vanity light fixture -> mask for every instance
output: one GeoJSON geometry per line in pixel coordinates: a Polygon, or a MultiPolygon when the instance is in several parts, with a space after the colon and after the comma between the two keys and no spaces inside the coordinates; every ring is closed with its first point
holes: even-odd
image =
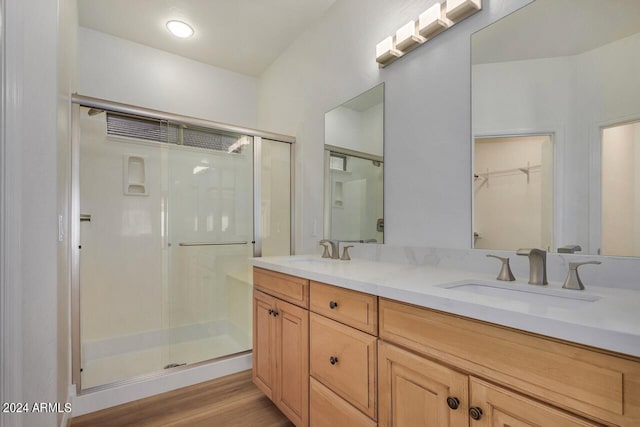
{"type": "Polygon", "coordinates": [[[191,37],[194,33],[193,28],[187,24],[181,21],[177,20],[172,20],[167,22],[166,27],[171,33],[177,37],[182,38],[186,38],[191,37]]]}
{"type": "Polygon", "coordinates": [[[481,0],[446,0],[446,14],[447,18],[453,21],[458,21],[463,19],[467,17],[481,9],[481,0]]]}
{"type": "Polygon", "coordinates": [[[396,48],[393,36],[390,36],[377,44],[376,49],[376,60],[379,64],[383,66],[386,64],[391,62],[404,54],[396,48]]]}
{"type": "Polygon", "coordinates": [[[390,64],[400,57],[457,23],[479,11],[482,7],[482,0],[447,0],[433,5],[420,15],[417,23],[412,20],[397,30],[394,36],[390,36],[376,45],[376,60],[381,68],[390,64]]]}
{"type": "Polygon", "coordinates": [[[420,13],[418,24],[418,30],[420,35],[426,38],[431,38],[448,28],[453,23],[448,19],[446,18],[444,8],[445,8],[444,4],[436,3],[421,14],[420,13]]]}
{"type": "Polygon", "coordinates": [[[416,32],[416,23],[412,20],[406,24],[396,31],[396,48],[406,53],[420,44],[425,42],[427,40],[416,32]]]}

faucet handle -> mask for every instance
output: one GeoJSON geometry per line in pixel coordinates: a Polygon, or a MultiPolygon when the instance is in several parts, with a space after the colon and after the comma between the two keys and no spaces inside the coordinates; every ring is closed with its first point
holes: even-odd
{"type": "Polygon", "coordinates": [[[538,254],[544,256],[546,256],[546,251],[542,249],[534,248],[521,248],[516,251],[517,256],[518,255],[523,256],[528,256],[534,254],[538,254]]]}
{"type": "Polygon", "coordinates": [[[563,288],[567,289],[580,290],[584,290],[585,288],[579,276],[578,271],[578,267],[582,265],[589,264],[601,264],[601,261],[589,261],[585,262],[569,262],[569,269],[567,277],[564,283],[563,288]]]}
{"type": "Polygon", "coordinates": [[[322,256],[322,258],[331,258],[328,248],[329,247],[329,243],[325,241],[321,241],[319,244],[324,248],[322,256]]]}
{"type": "Polygon", "coordinates": [[[515,278],[510,268],[509,261],[509,257],[502,257],[491,254],[488,254],[485,256],[494,258],[499,259],[502,263],[501,269],[497,277],[497,280],[508,281],[514,281],[515,278]]]}
{"type": "Polygon", "coordinates": [[[343,251],[342,257],[339,259],[344,260],[351,260],[348,250],[350,248],[354,246],[352,245],[347,245],[349,246],[344,246],[343,251]]]}

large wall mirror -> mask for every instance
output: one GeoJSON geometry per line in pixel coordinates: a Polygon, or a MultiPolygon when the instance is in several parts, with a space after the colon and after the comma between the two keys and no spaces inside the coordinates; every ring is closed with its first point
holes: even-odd
{"type": "Polygon", "coordinates": [[[384,143],[384,84],[381,84],[325,113],[324,189],[324,238],[349,242],[374,243],[383,243],[384,229],[383,209],[384,143]]]}
{"type": "Polygon", "coordinates": [[[536,247],[559,252],[640,257],[640,0],[535,0],[508,16],[472,35],[473,227],[473,248],[512,250],[525,247],[536,247]]]}

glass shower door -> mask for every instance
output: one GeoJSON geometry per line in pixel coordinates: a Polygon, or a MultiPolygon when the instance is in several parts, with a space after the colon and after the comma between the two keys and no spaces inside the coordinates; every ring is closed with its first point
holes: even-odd
{"type": "Polygon", "coordinates": [[[169,341],[163,355],[163,368],[199,362],[251,349],[251,278],[248,258],[253,256],[253,142],[251,137],[235,135],[218,135],[221,144],[203,147],[186,146],[168,147],[165,151],[166,172],[165,183],[165,218],[167,282],[165,288],[164,309],[169,341]]]}
{"type": "Polygon", "coordinates": [[[251,331],[252,278],[250,260],[258,241],[265,255],[289,255],[291,250],[291,144],[211,129],[196,128],[161,120],[83,107],[77,111],[78,132],[73,141],[77,165],[79,217],[77,236],[79,246],[76,296],[72,302],[79,312],[74,321],[79,334],[74,341],[74,374],[83,390],[154,374],[173,367],[201,362],[251,350],[251,331]]]}

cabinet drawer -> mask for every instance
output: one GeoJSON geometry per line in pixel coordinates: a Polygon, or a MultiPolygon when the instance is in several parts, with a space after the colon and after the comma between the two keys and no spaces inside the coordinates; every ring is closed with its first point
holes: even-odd
{"type": "Polygon", "coordinates": [[[309,281],[298,277],[254,267],[253,270],[253,277],[254,287],[259,290],[283,300],[304,308],[308,308],[308,299],[309,281]]]}
{"type": "Polygon", "coordinates": [[[373,419],[377,419],[376,384],[376,361],[377,355],[376,338],[372,336],[311,312],[310,317],[310,374],[319,381],[367,415],[373,419]]]}
{"type": "Polygon", "coordinates": [[[414,350],[476,375],[504,384],[513,389],[545,400],[557,406],[621,425],[632,425],[640,420],[640,364],[634,361],[531,334],[406,304],[380,299],[380,338],[414,350]]]}
{"type": "Polygon", "coordinates": [[[310,310],[373,335],[377,335],[378,330],[377,319],[377,297],[372,295],[333,286],[317,282],[311,281],[310,286],[310,310]]]}
{"type": "Polygon", "coordinates": [[[310,380],[310,427],[334,427],[342,425],[353,427],[376,427],[377,423],[363,414],[319,382],[312,377],[310,380]]]}

